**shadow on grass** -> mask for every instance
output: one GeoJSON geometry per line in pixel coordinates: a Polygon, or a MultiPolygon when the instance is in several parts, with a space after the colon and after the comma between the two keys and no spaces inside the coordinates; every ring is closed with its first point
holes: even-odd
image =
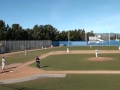
{"type": "Polygon", "coordinates": [[[28,88],[26,87],[22,87],[14,85],[8,84],[0,84],[0,86],[13,89],[14,90],[28,90],[28,88]]]}
{"type": "Polygon", "coordinates": [[[44,89],[32,88],[19,86],[10,84],[1,84],[1,83],[0,81],[0,86],[8,88],[7,90],[11,89],[14,90],[47,90],[49,89],[44,89]]]}
{"type": "Polygon", "coordinates": [[[46,68],[50,66],[48,65],[44,66],[39,67],[41,68],[46,68]]]}

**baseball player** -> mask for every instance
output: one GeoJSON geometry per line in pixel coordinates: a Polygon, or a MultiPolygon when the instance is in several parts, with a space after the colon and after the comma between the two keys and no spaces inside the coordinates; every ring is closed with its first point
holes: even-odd
{"type": "Polygon", "coordinates": [[[36,60],[36,65],[39,69],[40,67],[40,59],[37,55],[36,60]]]}
{"type": "Polygon", "coordinates": [[[28,51],[26,49],[25,52],[25,56],[27,56],[28,51]]]}
{"type": "Polygon", "coordinates": [[[69,48],[67,48],[67,53],[69,53],[69,48]]]}
{"type": "Polygon", "coordinates": [[[118,48],[120,51],[120,46],[118,48]]]}
{"type": "Polygon", "coordinates": [[[5,64],[5,58],[3,56],[1,60],[2,64],[2,70],[4,70],[5,64]]]}
{"type": "Polygon", "coordinates": [[[96,49],[95,52],[96,57],[98,57],[98,49],[96,49]]]}

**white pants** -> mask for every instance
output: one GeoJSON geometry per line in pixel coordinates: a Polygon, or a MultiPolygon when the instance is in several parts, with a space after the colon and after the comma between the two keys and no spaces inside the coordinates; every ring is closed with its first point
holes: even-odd
{"type": "Polygon", "coordinates": [[[96,54],[96,57],[98,57],[98,52],[94,53],[96,54]]]}
{"type": "Polygon", "coordinates": [[[27,56],[27,52],[25,52],[25,56],[27,56]]]}
{"type": "Polygon", "coordinates": [[[5,63],[2,63],[2,71],[4,69],[5,65],[5,63]]]}
{"type": "Polygon", "coordinates": [[[67,49],[67,53],[69,53],[69,49],[67,49]]]}

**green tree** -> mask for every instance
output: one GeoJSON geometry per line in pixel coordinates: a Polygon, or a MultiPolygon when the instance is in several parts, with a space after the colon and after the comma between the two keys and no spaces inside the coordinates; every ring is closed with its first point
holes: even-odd
{"type": "MultiPolygon", "coordinates": [[[[9,27],[8,23],[7,26],[3,20],[0,20],[0,40],[46,40],[59,41],[59,40],[63,41],[67,41],[68,39],[68,31],[61,31],[61,32],[59,31],[51,25],[50,24],[44,25],[36,25],[32,28],[34,29],[28,29],[30,28],[25,29],[21,29],[23,28],[18,24],[12,24],[12,27],[9,27]]],[[[72,41],[81,41],[85,40],[85,30],[83,29],[77,29],[73,30],[69,30],[69,40],[72,41]]],[[[94,36],[94,35],[93,31],[91,31],[87,33],[87,41],[89,38],[89,36],[94,36]]]]}
{"type": "Polygon", "coordinates": [[[58,33],[56,28],[55,28],[51,25],[47,24],[49,25],[45,25],[44,28],[46,32],[45,35],[46,35],[46,39],[49,40],[55,40],[57,33],[58,33]]]}
{"type": "Polygon", "coordinates": [[[29,40],[33,40],[34,39],[33,34],[33,29],[26,28],[28,29],[24,30],[26,31],[28,35],[27,39],[29,40]]]}
{"type": "Polygon", "coordinates": [[[0,40],[5,40],[6,38],[6,26],[4,21],[2,20],[0,20],[0,40]]]}
{"type": "Polygon", "coordinates": [[[59,33],[59,40],[62,41],[67,41],[68,39],[67,35],[69,34],[65,31],[63,31],[59,33]]]}
{"type": "Polygon", "coordinates": [[[6,30],[6,40],[11,40],[11,29],[7,23],[6,30]]]}
{"type": "Polygon", "coordinates": [[[23,31],[22,27],[18,24],[13,24],[11,29],[11,33],[12,37],[10,38],[13,40],[24,40],[23,35],[23,31]]]}
{"type": "Polygon", "coordinates": [[[33,28],[33,38],[37,40],[41,38],[38,38],[39,34],[39,26],[37,25],[36,24],[33,28]]]}
{"type": "Polygon", "coordinates": [[[56,40],[56,35],[58,35],[57,29],[55,28],[51,25],[39,25],[41,26],[35,25],[33,28],[33,35],[34,39],[41,40],[56,40]]]}

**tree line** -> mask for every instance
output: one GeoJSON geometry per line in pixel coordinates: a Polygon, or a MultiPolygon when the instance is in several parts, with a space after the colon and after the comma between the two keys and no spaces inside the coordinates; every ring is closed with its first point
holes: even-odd
{"type": "Polygon", "coordinates": [[[0,20],[0,40],[45,40],[60,41],[67,41],[69,39],[71,41],[81,41],[88,40],[89,35],[90,36],[94,36],[93,31],[87,32],[87,38],[85,38],[85,30],[83,29],[79,29],[64,31],[66,30],[60,31],[59,32],[56,28],[49,24],[45,25],[34,25],[34,27],[32,29],[28,28],[27,29],[23,29],[21,25],[20,27],[20,24],[12,24],[12,26],[11,27],[2,20],[0,20]]]}

